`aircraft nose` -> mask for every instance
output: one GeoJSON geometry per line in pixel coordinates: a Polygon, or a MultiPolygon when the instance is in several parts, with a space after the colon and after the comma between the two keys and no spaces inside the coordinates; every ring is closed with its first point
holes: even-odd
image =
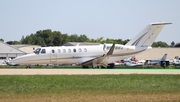
{"type": "Polygon", "coordinates": [[[6,63],[6,64],[11,66],[18,65],[21,60],[17,57],[17,58],[11,60],[7,60],[6,63]]]}

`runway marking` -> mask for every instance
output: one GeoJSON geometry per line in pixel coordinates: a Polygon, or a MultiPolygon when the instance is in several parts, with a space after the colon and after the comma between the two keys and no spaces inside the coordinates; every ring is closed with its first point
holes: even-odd
{"type": "Polygon", "coordinates": [[[0,75],[93,75],[110,74],[180,74],[180,69],[0,69],[0,75]]]}

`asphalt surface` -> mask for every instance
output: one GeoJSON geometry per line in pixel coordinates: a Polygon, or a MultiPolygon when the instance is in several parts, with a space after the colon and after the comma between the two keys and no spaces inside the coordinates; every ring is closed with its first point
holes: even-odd
{"type": "Polygon", "coordinates": [[[93,75],[110,74],[180,74],[180,69],[0,69],[0,75],[93,75]]]}

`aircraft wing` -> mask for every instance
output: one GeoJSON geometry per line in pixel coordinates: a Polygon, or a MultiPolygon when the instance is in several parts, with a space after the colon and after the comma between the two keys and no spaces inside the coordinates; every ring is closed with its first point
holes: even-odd
{"type": "Polygon", "coordinates": [[[90,66],[97,67],[104,66],[102,67],[107,67],[108,64],[107,59],[108,59],[110,55],[112,55],[113,52],[115,47],[115,43],[114,42],[111,48],[108,52],[107,54],[103,54],[102,56],[98,57],[95,58],[85,62],[81,63],[83,67],[90,66]]]}

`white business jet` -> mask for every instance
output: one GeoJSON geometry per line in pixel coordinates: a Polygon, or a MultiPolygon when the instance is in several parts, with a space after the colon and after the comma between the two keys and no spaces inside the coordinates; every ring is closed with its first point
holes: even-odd
{"type": "MultiPolygon", "coordinates": [[[[104,44],[89,46],[69,46],[49,47],[45,47],[37,48],[33,53],[17,57],[8,62],[7,63],[7,64],[12,65],[24,65],[43,64],[81,64],[83,68],[92,67],[96,68],[97,67],[107,67],[109,63],[120,60],[128,58],[146,50],[153,48],[151,46],[164,26],[164,25],[168,24],[172,24],[173,23],[159,22],[157,23],[152,23],[150,24],[146,27],[138,34],[125,45],[117,44],[104,44]]],[[[113,67],[113,66],[114,65],[110,66],[113,67]]]]}

